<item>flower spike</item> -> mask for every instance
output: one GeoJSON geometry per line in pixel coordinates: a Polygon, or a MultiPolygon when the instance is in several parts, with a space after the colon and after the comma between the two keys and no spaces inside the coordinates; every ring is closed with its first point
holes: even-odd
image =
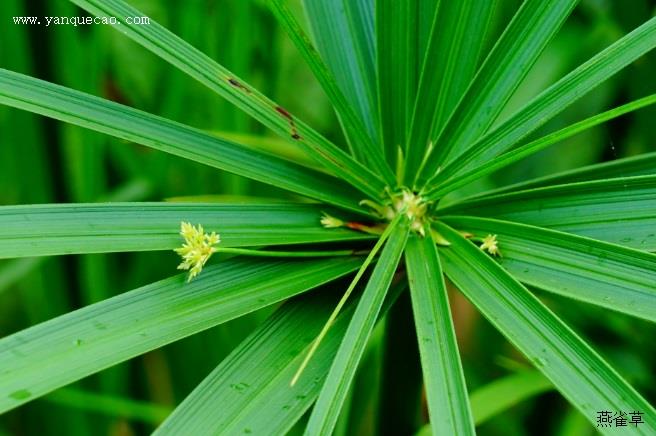
{"type": "Polygon", "coordinates": [[[177,268],[183,270],[189,270],[187,282],[191,281],[195,277],[199,274],[207,261],[217,249],[213,246],[220,242],[220,236],[214,232],[210,234],[206,234],[203,229],[202,225],[198,224],[195,228],[191,223],[185,222],[181,222],[180,235],[185,239],[182,247],[173,250],[182,257],[183,261],[179,264],[177,268]]]}
{"type": "Polygon", "coordinates": [[[498,246],[497,235],[493,235],[489,234],[484,238],[480,247],[481,250],[486,251],[490,254],[494,256],[502,256],[498,246]]]}

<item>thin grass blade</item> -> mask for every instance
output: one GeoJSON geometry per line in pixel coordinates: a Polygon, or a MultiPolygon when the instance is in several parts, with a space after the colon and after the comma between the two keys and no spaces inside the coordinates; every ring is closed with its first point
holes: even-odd
{"type": "Polygon", "coordinates": [[[477,73],[464,96],[446,123],[445,127],[434,142],[437,145],[429,156],[418,178],[420,186],[437,172],[439,167],[450,163],[487,131],[544,49],[557,32],[579,0],[526,0],[522,5],[477,73]]]}
{"type": "Polygon", "coordinates": [[[475,435],[471,410],[448,301],[448,297],[437,250],[432,238],[413,235],[409,239],[405,253],[405,257],[412,300],[412,304],[425,384],[431,427],[434,434],[475,435]]]}
{"type": "Polygon", "coordinates": [[[361,209],[357,204],[357,197],[348,200],[349,185],[335,178],[270,155],[261,153],[228,141],[219,139],[196,129],[119,104],[83,93],[16,73],[0,69],[0,103],[40,114],[144,145],[208,165],[328,202],[356,210],[361,209]]]}
{"type": "MultiPolygon", "coordinates": [[[[493,158],[511,149],[521,140],[586,94],[639,58],[656,47],[656,16],[643,24],[586,62],[544,91],[493,130],[464,149],[455,158],[450,160],[449,165],[453,167],[439,174],[430,183],[434,185],[443,182],[448,175],[465,168],[465,165],[481,165],[493,158]],[[468,150],[478,155],[470,161],[461,159],[468,150]]],[[[426,176],[434,176],[438,167],[434,165],[426,168],[426,176]]]]}
{"type": "Polygon", "coordinates": [[[632,177],[559,185],[516,192],[475,198],[438,209],[437,213],[441,216],[452,215],[469,215],[493,218],[557,230],[646,251],[656,251],[656,176],[638,176],[632,177]]]}
{"type": "Polygon", "coordinates": [[[476,166],[466,164],[470,162],[480,161],[477,157],[485,152],[481,149],[471,149],[462,156],[459,165],[461,169],[450,176],[446,173],[454,171],[455,167],[448,167],[440,177],[448,178],[446,182],[425,193],[426,198],[439,198],[447,193],[485,176],[490,174],[548,147],[595,126],[626,114],[656,103],[656,93],[591,117],[521,146],[482,164],[476,166]]]}
{"type": "Polygon", "coordinates": [[[186,274],[178,275],[131,291],[67,314],[0,339],[0,359],[3,363],[0,375],[0,391],[5,393],[0,399],[0,413],[10,410],[62,386],[121,362],[180,339],[290,297],[335,279],[357,269],[362,260],[357,258],[302,261],[269,261],[233,258],[219,265],[207,267],[196,280],[186,284],[186,274]]]}
{"type": "MultiPolygon", "coordinates": [[[[597,412],[601,410],[638,410],[644,413],[644,421],[649,422],[656,420],[656,410],[637,392],[597,353],[559,318],[491,258],[453,229],[438,222],[438,231],[450,241],[451,245],[440,251],[441,258],[445,261],[446,274],[487,319],[545,375],[573,406],[577,408],[589,421],[596,425],[597,412]]],[[[652,431],[644,425],[633,430],[637,433],[647,435],[652,431]]],[[[613,429],[598,428],[603,434],[615,434],[613,429]]]]}
{"type": "MultiPolygon", "coordinates": [[[[333,144],[317,132],[241,79],[151,19],[148,25],[129,24],[122,21],[119,27],[122,33],[206,86],[281,136],[298,145],[334,175],[348,181],[368,195],[376,198],[383,192],[384,184],[378,176],[363,165],[354,160],[345,152],[333,144]]],[[[145,15],[121,0],[70,0],[75,4],[95,15],[105,17],[139,17],[145,15]]]]}
{"type": "Polygon", "coordinates": [[[656,255],[565,233],[503,221],[469,217],[447,217],[443,220],[456,228],[481,236],[496,234],[502,256],[498,262],[516,278],[526,284],[571,298],[651,321],[656,323],[656,255]]]}
{"type": "Polygon", "coordinates": [[[321,85],[344,124],[349,137],[353,139],[353,147],[359,149],[355,156],[363,156],[365,160],[372,164],[377,173],[381,175],[388,185],[395,186],[395,176],[381,154],[380,149],[366,130],[362,122],[341,91],[335,79],[324,63],[297,21],[283,0],[268,0],[268,5],[299,51],[321,85]]]}
{"type": "Polygon", "coordinates": [[[329,434],[333,431],[367,341],[372,331],[405,246],[408,235],[408,225],[404,222],[400,222],[395,228],[388,239],[369,281],[359,301],[322,388],[309,420],[305,433],[309,435],[320,434],[329,434]]]}
{"type": "Polygon", "coordinates": [[[325,229],[320,223],[323,207],[316,205],[285,203],[276,204],[156,203],[114,203],[110,204],[72,204],[5,206],[0,207],[0,258],[129,251],[169,250],[181,245],[179,228],[182,221],[203,225],[205,229],[219,233],[221,237],[221,247],[232,247],[278,245],[369,239],[374,236],[344,229],[325,229]]]}
{"type": "Polygon", "coordinates": [[[425,54],[414,109],[405,159],[405,180],[407,185],[412,183],[432,141],[436,139],[445,122],[468,87],[475,73],[479,63],[479,58],[489,21],[496,6],[497,0],[475,0],[471,1],[441,2],[433,24],[425,54]]]}

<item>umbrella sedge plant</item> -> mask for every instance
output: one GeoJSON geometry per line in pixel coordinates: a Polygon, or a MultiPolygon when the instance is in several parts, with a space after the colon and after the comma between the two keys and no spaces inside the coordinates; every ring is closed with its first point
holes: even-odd
{"type": "MultiPolygon", "coordinates": [[[[309,30],[282,0],[265,1],[310,68],[339,117],[347,143],[334,144],[289,111],[157,23],[115,25],[118,31],[223,97],[314,160],[311,166],[272,155],[146,112],[4,69],[0,70],[0,103],[76,125],[263,182],[311,199],[315,203],[155,203],[55,204],[0,207],[0,254],[1,258],[148,250],[175,250],[182,258],[179,268],[188,272],[162,280],[69,313],[0,339],[0,411],[4,412],[123,361],[272,304],[287,301],[211,373],[162,423],[156,434],[284,434],[306,415],[305,434],[333,434],[373,329],[402,292],[409,292],[418,344],[431,432],[435,434],[475,434],[475,422],[457,345],[447,293],[448,281],[594,426],[599,410],[638,411],[645,424],[634,427],[635,434],[654,434],[656,411],[617,371],[530,290],[535,288],[653,322],[656,316],[656,153],[592,166],[465,197],[452,194],[460,188],[591,127],[655,103],[656,95],[648,95],[535,139],[534,132],[578,100],[656,47],[656,18],[650,18],[539,93],[511,115],[499,120],[501,111],[577,5],[577,0],[525,0],[487,51],[488,25],[498,5],[496,1],[304,0],[309,30]],[[345,277],[351,277],[340,299],[310,290],[345,277]],[[218,251],[234,256],[218,263],[210,258],[218,251]],[[312,244],[313,252],[302,249],[299,244],[312,244]],[[328,242],[331,249],[314,248],[328,242]]],[[[144,16],[123,0],[70,0],[96,17],[144,16]]]]}

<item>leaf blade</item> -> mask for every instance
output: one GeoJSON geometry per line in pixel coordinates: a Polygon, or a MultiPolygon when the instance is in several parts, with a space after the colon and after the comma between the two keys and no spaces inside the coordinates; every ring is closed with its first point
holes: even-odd
{"type": "Polygon", "coordinates": [[[434,434],[456,434],[460,435],[475,434],[472,415],[449,306],[446,288],[436,246],[430,237],[420,238],[415,234],[409,239],[405,254],[416,331],[418,339],[430,416],[430,424],[434,434]]]}
{"type": "Polygon", "coordinates": [[[429,156],[418,177],[419,183],[431,179],[441,165],[449,164],[473,142],[486,132],[538,57],[577,4],[579,0],[566,0],[532,1],[524,2],[481,67],[467,91],[435,142],[440,144],[429,156]]]}
{"type": "Polygon", "coordinates": [[[515,191],[520,191],[554,185],[560,185],[572,183],[615,178],[649,175],[656,174],[656,152],[651,152],[638,155],[590,165],[567,171],[560,172],[555,174],[539,178],[529,180],[500,188],[489,193],[493,195],[515,191]]]}
{"type": "MultiPolygon", "coordinates": [[[[438,222],[438,230],[451,242],[450,246],[441,251],[445,260],[445,270],[448,276],[477,308],[491,321],[504,336],[529,358],[541,372],[551,380],[556,388],[592,423],[596,423],[596,410],[644,410],[645,419],[656,419],[656,410],[625,381],[586,343],[542,303],[477,247],[462,237],[458,232],[438,222]]],[[[648,434],[649,430],[637,428],[637,431],[648,434]]],[[[602,428],[602,432],[613,432],[602,428]]]]}
{"type": "MultiPolygon", "coordinates": [[[[232,73],[186,42],[152,20],[148,25],[135,25],[122,22],[120,26],[121,32],[223,97],[284,138],[286,138],[303,149],[333,174],[348,181],[364,193],[376,198],[384,191],[384,184],[380,178],[366,167],[356,161],[317,132],[256,90],[232,73]]],[[[121,0],[70,0],[75,4],[95,15],[111,17],[125,17],[144,16],[144,14],[121,0]]]]}
{"type": "Polygon", "coordinates": [[[555,231],[502,221],[470,217],[445,217],[444,221],[477,235],[496,234],[503,257],[498,262],[521,282],[544,290],[637,317],[656,322],[656,255],[555,231]]]}
{"type": "MultiPolygon", "coordinates": [[[[515,144],[593,89],[656,46],[656,18],[655,16],[599,53],[548,88],[494,129],[471,145],[466,153],[479,153],[473,163],[478,165],[510,149],[515,144]]],[[[464,155],[460,153],[457,159],[452,159],[449,171],[436,176],[432,183],[442,182],[446,174],[462,168],[467,162],[458,158],[464,155]]],[[[433,166],[431,175],[438,167],[433,166]]]]}
{"type": "Polygon", "coordinates": [[[304,434],[330,434],[334,428],[349,387],[355,374],[356,369],[383,303],[386,294],[402,254],[408,235],[408,227],[404,222],[394,229],[389,237],[368,283],[360,299],[329,371],[311,415],[304,434]]]}
{"type": "Polygon", "coordinates": [[[338,346],[353,307],[341,314],[301,379],[292,387],[289,383],[304,353],[330,313],[330,305],[336,301],[324,293],[288,302],[251,335],[207,377],[177,408],[155,433],[159,435],[175,435],[183,433],[204,434],[213,433],[218,429],[227,434],[242,433],[246,427],[256,434],[285,434],[310,406],[320,388],[318,381],[324,378],[329,367],[331,358],[338,346]],[[223,405],[218,414],[216,406],[219,402],[223,405]]]}
{"type": "Polygon", "coordinates": [[[364,40],[363,37],[373,32],[373,17],[368,15],[373,8],[373,2],[369,0],[354,0],[350,1],[340,0],[327,1],[319,0],[303,0],[304,8],[309,21],[315,42],[323,58],[335,77],[342,91],[367,127],[367,131],[372,138],[378,139],[378,121],[376,93],[375,89],[374,48],[375,41],[364,40]],[[356,22],[363,23],[367,33],[362,35],[356,26],[356,22]],[[340,37],[334,38],[337,33],[340,37]]]}
{"type": "Polygon", "coordinates": [[[393,168],[397,167],[398,150],[406,150],[407,131],[410,121],[412,106],[414,102],[418,77],[416,67],[418,59],[416,33],[411,30],[415,22],[417,11],[417,5],[413,2],[390,0],[376,0],[377,71],[377,81],[379,104],[378,108],[379,112],[381,137],[384,148],[385,157],[393,168]]]}
{"type": "Polygon", "coordinates": [[[477,164],[468,165],[467,162],[473,163],[477,161],[477,157],[485,151],[481,149],[471,149],[472,153],[468,152],[462,155],[459,164],[460,170],[453,172],[447,168],[441,177],[447,179],[443,184],[429,191],[425,194],[427,198],[438,198],[443,195],[476,180],[481,178],[563,140],[605,122],[656,103],[656,93],[642,98],[593,116],[523,145],[482,164],[477,164]]]}
{"type": "Polygon", "coordinates": [[[355,198],[349,201],[345,198],[350,190],[348,185],[340,180],[275,157],[257,152],[234,143],[214,137],[196,129],[116,103],[6,70],[0,69],[0,103],[43,115],[144,145],[221,169],[232,172],[305,195],[353,209],[357,207],[355,198]]]}
{"type": "MultiPolygon", "coordinates": [[[[177,435],[182,433],[207,434],[220,429],[227,434],[238,434],[249,428],[253,434],[286,434],[291,427],[313,403],[320,389],[353,311],[356,299],[351,302],[339,316],[301,378],[293,387],[289,383],[302,359],[306,354],[313,339],[322,327],[336,301],[335,285],[324,291],[308,293],[287,302],[262,324],[207,376],[177,408],[154,434],[159,435],[177,435]],[[219,404],[220,413],[216,413],[219,404]]],[[[402,286],[396,286],[390,291],[381,315],[388,309],[402,290],[402,286]]]]}
{"type": "Polygon", "coordinates": [[[656,176],[637,176],[631,177],[569,184],[474,198],[438,209],[440,215],[468,215],[494,218],[558,230],[633,248],[656,252],[656,176]]]}
{"type": "Polygon", "coordinates": [[[360,260],[333,259],[318,261],[272,262],[234,258],[215,266],[207,267],[198,279],[185,284],[186,275],[178,275],[86,307],[0,339],[0,357],[3,363],[0,390],[9,394],[0,398],[0,411],[7,411],[50,391],[115,364],[231,319],[302,292],[348,273],[357,268],[360,260]]]}
{"type": "Polygon", "coordinates": [[[366,130],[364,125],[339,88],[337,83],[303,31],[301,27],[285,4],[283,0],[268,0],[268,5],[312,71],[335,108],[345,126],[349,137],[354,139],[353,147],[359,149],[355,156],[363,156],[365,160],[370,162],[381,175],[388,185],[395,185],[395,176],[379,152],[380,151],[366,130]]]}
{"type": "Polygon", "coordinates": [[[221,247],[234,247],[293,244],[348,240],[371,239],[371,235],[343,229],[325,229],[320,224],[323,207],[316,205],[285,203],[273,204],[159,203],[77,204],[10,206],[0,206],[0,258],[127,251],[169,250],[181,246],[181,239],[178,233],[181,221],[201,224],[209,231],[215,231],[221,235],[221,247]]]}
{"type": "Polygon", "coordinates": [[[421,73],[412,119],[406,153],[404,176],[407,185],[412,183],[432,140],[436,139],[445,122],[466,90],[478,67],[479,56],[489,22],[497,1],[475,0],[463,2],[441,2],[433,23],[421,73]],[[442,35],[451,35],[447,39],[442,35]]]}

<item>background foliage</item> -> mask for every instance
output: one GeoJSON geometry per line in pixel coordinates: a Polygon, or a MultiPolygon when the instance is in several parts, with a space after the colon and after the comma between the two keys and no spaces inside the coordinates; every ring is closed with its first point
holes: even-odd
{"type": "MultiPolygon", "coordinates": [[[[8,23],[16,15],[85,15],[67,1],[3,0],[0,4],[0,67],[37,77],[103,97],[203,129],[228,134],[244,142],[282,154],[298,154],[221,98],[110,28],[102,26],[72,27],[17,26],[8,23]]],[[[288,193],[176,157],[0,105],[0,205],[44,203],[159,200],[184,196],[233,196],[247,194],[263,197],[290,198],[288,193]]],[[[274,310],[269,307],[138,357],[35,401],[0,417],[0,435],[59,434],[63,427],[71,434],[149,434],[225,357],[274,310]]],[[[337,143],[344,143],[335,115],[321,89],[270,12],[258,1],[228,0],[179,2],[171,0],[132,0],[133,5],[227,67],[337,143]]],[[[170,276],[178,260],[173,252],[146,252],[0,260],[0,337],[84,306],[170,276]]],[[[338,429],[345,434],[363,434],[381,428],[418,431],[426,419],[425,406],[408,407],[408,398],[414,398],[421,375],[411,330],[398,332],[393,327],[406,322],[408,300],[401,303],[376,330],[338,429]],[[403,354],[395,350],[406,343],[403,354]]],[[[551,83],[641,23],[654,12],[654,1],[631,0],[631,8],[612,0],[588,0],[582,2],[524,80],[500,119],[504,118],[551,83]]],[[[567,169],[656,150],[655,108],[650,107],[581,133],[479,183],[489,187],[513,183],[567,169]]],[[[593,344],[598,351],[653,404],[656,400],[656,328],[646,321],[541,293],[544,301],[593,344]]],[[[534,387],[536,396],[495,417],[489,407],[509,395],[500,389],[486,400],[484,390],[471,399],[481,434],[516,435],[546,433],[566,436],[592,434],[593,428],[537,375],[528,373],[513,386],[534,387]]],[[[465,374],[470,392],[529,364],[458,294],[454,293],[452,305],[465,374]]],[[[656,59],[649,55],[630,66],[544,126],[535,137],[656,91],[656,59]]],[[[504,0],[492,24],[498,34],[520,2],[504,0]]]]}

